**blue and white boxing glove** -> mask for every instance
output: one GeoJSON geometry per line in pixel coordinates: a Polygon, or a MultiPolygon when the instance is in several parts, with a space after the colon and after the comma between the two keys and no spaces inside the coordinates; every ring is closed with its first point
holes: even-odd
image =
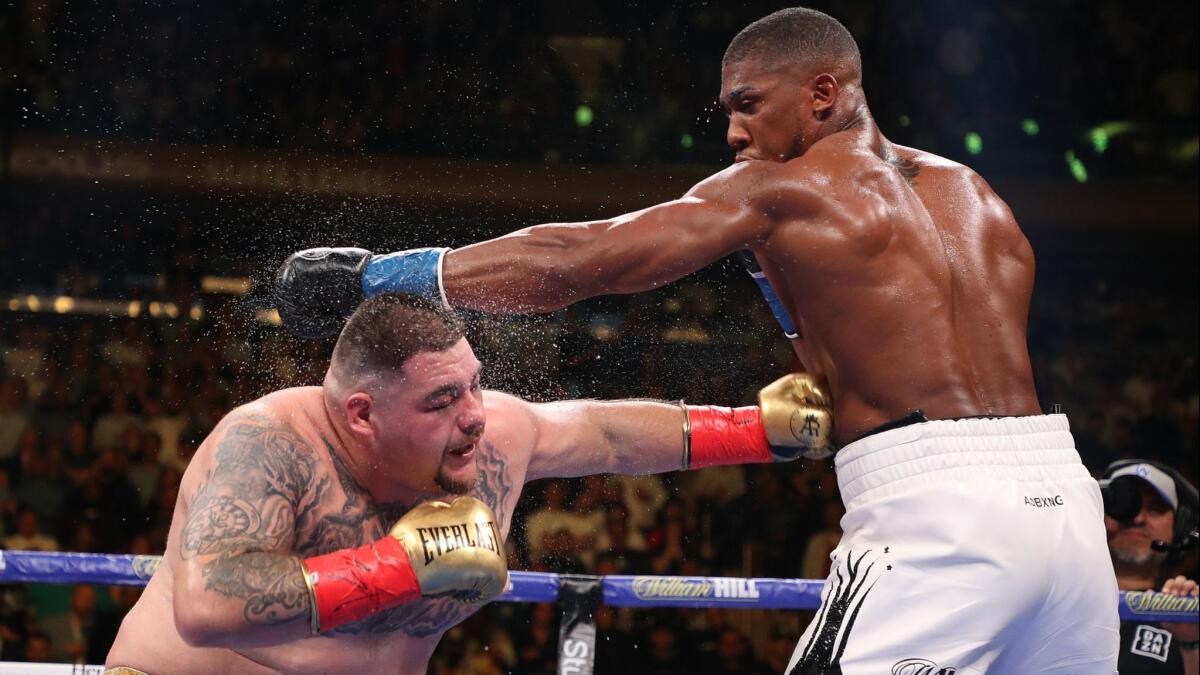
{"type": "Polygon", "coordinates": [[[402,292],[420,296],[449,307],[442,285],[442,263],[448,248],[422,248],[377,255],[361,248],[314,248],[293,253],[276,272],[274,293],[276,306],[285,327],[294,334],[306,338],[321,338],[336,334],[364,298],[383,292],[402,292]]]}

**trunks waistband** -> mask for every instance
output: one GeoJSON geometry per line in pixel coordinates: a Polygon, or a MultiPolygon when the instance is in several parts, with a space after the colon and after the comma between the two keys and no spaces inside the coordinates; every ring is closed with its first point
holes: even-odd
{"type": "Polygon", "coordinates": [[[1023,417],[992,417],[945,420],[921,421],[914,414],[888,424],[888,428],[877,431],[843,447],[834,458],[842,495],[848,509],[855,503],[882,497],[913,482],[963,479],[969,476],[1025,481],[1088,476],[1075,448],[1066,417],[1060,414],[1023,417]]]}

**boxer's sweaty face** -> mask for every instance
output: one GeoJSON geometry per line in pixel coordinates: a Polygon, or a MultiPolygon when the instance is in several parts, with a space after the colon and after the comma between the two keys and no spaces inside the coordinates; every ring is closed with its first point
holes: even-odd
{"type": "Polygon", "coordinates": [[[784,162],[799,156],[804,150],[804,118],[812,114],[811,100],[806,101],[805,90],[792,70],[780,66],[766,67],[755,61],[742,61],[728,64],[723,68],[720,104],[728,115],[727,142],[735,153],[735,161],[758,159],[784,162]]]}
{"type": "Polygon", "coordinates": [[[405,362],[403,380],[391,388],[389,400],[381,412],[388,417],[378,425],[382,466],[393,472],[397,483],[427,494],[468,492],[477,480],[476,445],[484,432],[485,418],[479,377],[480,364],[464,338],[446,351],[416,353],[405,362]]]}

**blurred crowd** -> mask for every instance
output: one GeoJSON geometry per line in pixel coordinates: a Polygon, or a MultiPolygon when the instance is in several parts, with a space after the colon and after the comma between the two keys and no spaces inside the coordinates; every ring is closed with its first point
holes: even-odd
{"type": "MultiPolygon", "coordinates": [[[[1,53],[18,77],[9,82],[12,133],[46,130],[97,137],[462,157],[500,160],[650,163],[727,161],[721,113],[713,105],[719,87],[721,54],[739,29],[780,6],[774,2],[722,3],[642,2],[564,6],[554,2],[351,4],[314,0],[283,5],[271,2],[175,4],[112,1],[88,3],[25,0],[0,17],[0,28],[12,36],[13,50],[1,53]]],[[[867,92],[876,117],[893,140],[957,158],[966,156],[965,133],[977,132],[985,143],[974,163],[1065,175],[1062,151],[1088,145],[1088,129],[1116,120],[1133,123],[1104,159],[1109,170],[1133,176],[1196,169],[1196,155],[1181,145],[1197,131],[1197,9],[1187,4],[1153,12],[1118,0],[992,3],[842,0],[805,3],[839,17],[858,39],[863,53],[867,92]]]]}

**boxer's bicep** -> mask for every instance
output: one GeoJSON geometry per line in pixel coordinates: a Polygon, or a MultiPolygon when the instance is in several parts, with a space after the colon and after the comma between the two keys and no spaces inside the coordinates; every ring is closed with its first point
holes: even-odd
{"type": "Polygon", "coordinates": [[[174,587],[175,619],[182,635],[193,644],[231,646],[271,644],[306,634],[309,607],[299,559],[291,555],[297,516],[310,508],[316,463],[301,438],[267,417],[235,412],[222,426],[216,445],[214,465],[197,484],[190,500],[189,511],[178,538],[180,565],[174,587]]]}
{"type": "Polygon", "coordinates": [[[682,469],[683,449],[683,413],[679,406],[663,402],[634,400],[630,401],[567,401],[534,405],[539,438],[532,454],[527,480],[554,477],[572,477],[602,473],[635,475],[665,472],[682,469]]]}

